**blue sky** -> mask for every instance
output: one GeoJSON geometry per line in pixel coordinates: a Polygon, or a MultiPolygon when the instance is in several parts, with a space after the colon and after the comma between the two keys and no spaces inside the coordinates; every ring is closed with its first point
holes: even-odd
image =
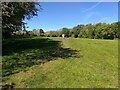
{"type": "Polygon", "coordinates": [[[118,21],[118,3],[116,2],[41,2],[40,4],[43,9],[42,11],[38,12],[38,16],[36,17],[34,17],[30,20],[24,20],[27,22],[27,26],[30,27],[26,30],[41,29],[43,29],[45,31],[54,30],[58,30],[64,27],[71,28],[79,24],[87,24],[91,23],[94,24],[99,22],[103,22],[110,23],[118,21]]]}

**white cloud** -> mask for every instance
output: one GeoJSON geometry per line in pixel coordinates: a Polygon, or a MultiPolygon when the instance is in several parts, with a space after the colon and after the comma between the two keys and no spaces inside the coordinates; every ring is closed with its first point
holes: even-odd
{"type": "Polygon", "coordinates": [[[94,9],[95,8],[104,0],[100,0],[99,2],[94,5],[90,7],[89,7],[82,12],[87,12],[94,9]]]}

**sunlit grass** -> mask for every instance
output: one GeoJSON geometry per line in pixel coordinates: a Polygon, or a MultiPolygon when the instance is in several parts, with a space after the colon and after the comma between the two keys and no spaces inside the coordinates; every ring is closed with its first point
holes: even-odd
{"type": "MultiPolygon", "coordinates": [[[[99,40],[87,39],[83,39],[77,38],[79,39],[69,38],[49,38],[49,40],[55,41],[53,44],[48,43],[43,40],[42,42],[36,41],[36,43],[32,40],[31,44],[33,42],[35,43],[31,45],[40,44],[36,46],[39,48],[30,48],[22,51],[26,52],[25,53],[25,55],[21,56],[19,55],[22,55],[21,51],[18,51],[13,54],[8,54],[8,51],[5,56],[2,57],[6,59],[10,58],[14,61],[11,57],[17,56],[21,62],[22,64],[25,60],[28,65],[31,63],[31,59],[32,61],[37,60],[33,63],[36,63],[39,59],[43,62],[43,59],[46,60],[45,63],[42,63],[33,64],[28,67],[24,64],[24,66],[28,68],[25,70],[21,67],[22,68],[15,66],[18,67],[14,70],[18,70],[19,73],[17,73],[4,77],[6,81],[4,81],[9,83],[12,82],[16,84],[15,87],[18,88],[69,88],[117,88],[118,86],[118,41],[116,40],[99,40]],[[30,59],[26,59],[27,56],[26,55],[30,53],[30,52],[35,53],[37,58],[30,59]],[[48,53],[49,58],[41,58],[43,53],[40,52],[44,52],[44,56],[47,57],[46,52],[46,50],[50,52],[51,53],[48,53]],[[43,50],[38,46],[40,45],[41,47],[43,43],[43,48],[47,48],[43,50]],[[57,48],[54,48],[59,46],[59,44],[61,49],[55,49],[57,48]],[[60,43],[55,44],[56,41],[60,43]],[[60,53],[60,50],[64,50],[62,51],[60,53]],[[21,58],[26,58],[23,60],[21,58]],[[52,54],[55,53],[56,52],[56,54],[52,54]],[[62,54],[65,53],[67,54],[62,54]]],[[[40,38],[34,38],[34,40],[38,39],[40,38]]],[[[44,38],[45,40],[48,38],[44,38]]],[[[13,63],[15,62],[10,62],[13,63]]]]}

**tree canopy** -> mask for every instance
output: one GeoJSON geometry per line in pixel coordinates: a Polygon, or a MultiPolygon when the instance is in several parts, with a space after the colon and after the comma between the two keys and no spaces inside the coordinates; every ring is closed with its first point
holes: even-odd
{"type": "MultiPolygon", "coordinates": [[[[64,28],[60,31],[54,31],[54,36],[56,33],[56,37],[58,32],[62,34],[63,34],[64,32],[65,36],[78,38],[78,37],[80,38],[84,38],[99,39],[110,39],[119,38],[119,34],[120,34],[118,31],[118,27],[120,23],[120,22],[115,22],[111,24],[104,23],[90,24],[83,25],[83,24],[78,25],[73,27],[74,28],[67,29],[69,28],[64,28]]],[[[51,32],[51,35],[49,35],[50,37],[53,33],[51,32]]],[[[61,36],[60,34],[58,37],[61,36]]]]}
{"type": "Polygon", "coordinates": [[[22,27],[25,28],[25,22],[22,21],[25,19],[25,18],[29,20],[30,19],[34,16],[37,16],[37,13],[41,8],[39,4],[35,2],[2,2],[2,6],[1,4],[2,10],[2,32],[3,38],[7,38],[7,37],[11,36],[11,34],[15,31],[17,31],[21,29],[22,27]],[[37,4],[39,7],[40,8],[37,8],[37,4]]]}

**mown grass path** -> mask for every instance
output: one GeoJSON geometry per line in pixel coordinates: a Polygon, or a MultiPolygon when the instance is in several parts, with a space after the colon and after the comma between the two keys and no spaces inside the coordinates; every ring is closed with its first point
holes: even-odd
{"type": "MultiPolygon", "coordinates": [[[[4,78],[8,78],[6,82],[13,82],[17,85],[14,86],[17,88],[63,88],[117,88],[118,86],[118,41],[116,40],[100,40],[84,39],[64,38],[48,38],[51,40],[60,42],[60,48],[56,48],[59,52],[56,52],[56,54],[47,54],[53,59],[47,62],[34,65],[30,67],[26,70],[22,71],[18,73],[7,76],[4,78]],[[65,55],[64,56],[64,57],[61,56],[65,55]],[[62,54],[65,53],[67,54],[62,54]],[[71,52],[72,50],[72,54],[71,52]],[[74,54],[73,52],[74,50],[74,54]]],[[[55,51],[52,51],[48,48],[50,50],[50,53],[53,53],[55,51]]],[[[51,45],[52,44],[48,44],[48,46],[51,45]]],[[[53,50],[55,47],[52,47],[53,50]]],[[[45,43],[44,43],[45,45],[47,44],[45,43]]],[[[10,56],[5,56],[8,57],[10,56]]]]}

